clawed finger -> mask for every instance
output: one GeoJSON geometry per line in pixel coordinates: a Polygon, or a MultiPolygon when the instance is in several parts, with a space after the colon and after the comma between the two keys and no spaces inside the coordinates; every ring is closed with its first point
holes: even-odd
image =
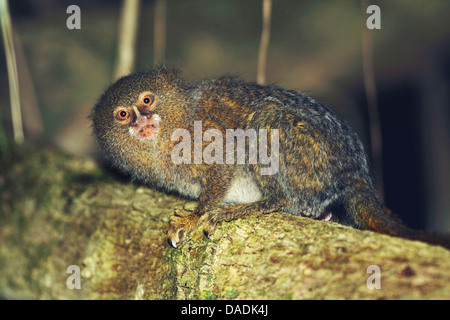
{"type": "Polygon", "coordinates": [[[172,247],[177,248],[181,240],[181,233],[187,233],[193,230],[197,226],[199,221],[199,217],[195,213],[179,209],[175,209],[175,215],[171,216],[169,220],[169,226],[167,234],[167,241],[172,247]]]}

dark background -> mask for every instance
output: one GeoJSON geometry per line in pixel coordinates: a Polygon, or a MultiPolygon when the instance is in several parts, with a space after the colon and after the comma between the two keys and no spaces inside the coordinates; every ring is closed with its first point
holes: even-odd
{"type": "MultiPolygon", "coordinates": [[[[381,7],[381,30],[370,31],[374,41],[374,66],[383,142],[383,174],[386,204],[411,227],[446,232],[450,231],[450,99],[449,95],[450,71],[450,31],[448,20],[450,13],[450,0],[398,0],[394,1],[371,1],[381,7]]],[[[95,156],[97,151],[87,117],[99,96],[112,81],[117,49],[117,32],[121,1],[96,1],[16,0],[10,2],[17,51],[26,140],[44,139],[70,152],[85,156],[95,156]],[[71,3],[81,7],[81,30],[68,30],[66,9],[71,3]]],[[[370,154],[370,146],[367,107],[363,81],[361,39],[367,16],[359,1],[297,1],[275,0],[272,9],[272,25],[267,70],[268,83],[302,91],[334,107],[360,135],[370,154]]],[[[262,0],[196,0],[184,1],[168,0],[166,63],[180,67],[188,78],[196,80],[226,74],[236,74],[250,81],[255,81],[257,56],[260,37],[262,0]]],[[[135,70],[148,70],[153,64],[154,1],[143,1],[140,13],[135,70]]],[[[1,127],[12,145],[12,129],[9,105],[9,91],[4,52],[0,53],[0,95],[1,127]]]]}

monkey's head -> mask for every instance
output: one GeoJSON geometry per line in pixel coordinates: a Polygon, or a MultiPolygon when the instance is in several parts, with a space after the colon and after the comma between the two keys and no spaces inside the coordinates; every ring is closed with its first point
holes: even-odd
{"type": "Polygon", "coordinates": [[[120,166],[135,166],[137,161],[143,162],[137,158],[148,158],[154,151],[155,141],[160,133],[162,125],[170,108],[178,103],[177,98],[182,90],[182,81],[177,70],[160,67],[148,72],[139,72],[121,78],[107,89],[105,93],[101,96],[90,117],[92,119],[94,132],[107,158],[120,166]]]}

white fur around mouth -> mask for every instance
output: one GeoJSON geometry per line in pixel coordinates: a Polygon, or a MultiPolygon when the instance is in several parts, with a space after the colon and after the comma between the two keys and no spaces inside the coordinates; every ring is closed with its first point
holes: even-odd
{"type": "Polygon", "coordinates": [[[155,114],[154,114],[151,119],[152,120],[153,120],[150,125],[145,126],[144,128],[140,128],[130,127],[129,130],[130,135],[137,139],[141,141],[146,142],[153,140],[157,135],[159,131],[159,123],[161,119],[159,115],[155,114]],[[140,132],[141,132],[145,129],[149,129],[149,126],[151,130],[152,128],[154,131],[150,136],[146,137],[141,135],[140,132]]]}
{"type": "Polygon", "coordinates": [[[155,138],[159,131],[159,128],[156,129],[154,134],[153,134],[149,137],[142,137],[137,131],[130,127],[129,130],[130,135],[139,140],[145,142],[153,140],[155,138]]]}

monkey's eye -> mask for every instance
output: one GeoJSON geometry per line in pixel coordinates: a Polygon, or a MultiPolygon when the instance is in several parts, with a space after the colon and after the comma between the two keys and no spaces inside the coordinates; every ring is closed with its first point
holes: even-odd
{"type": "Polygon", "coordinates": [[[147,107],[153,104],[154,100],[154,97],[152,95],[146,94],[148,95],[144,95],[141,99],[141,105],[147,107]]]}
{"type": "Polygon", "coordinates": [[[116,114],[116,119],[121,120],[121,121],[125,120],[130,116],[130,112],[129,111],[125,109],[123,109],[119,110],[116,114]]]}

